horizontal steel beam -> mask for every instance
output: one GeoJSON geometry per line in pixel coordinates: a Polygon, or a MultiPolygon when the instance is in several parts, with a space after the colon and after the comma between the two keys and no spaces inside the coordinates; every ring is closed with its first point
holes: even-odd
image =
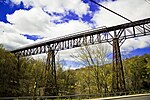
{"type": "Polygon", "coordinates": [[[89,30],[79,32],[74,34],[70,34],[62,37],[55,38],[45,41],[39,43],[35,43],[35,44],[13,50],[10,52],[24,56],[27,56],[39,54],[48,52],[49,47],[50,48],[57,51],[69,49],[83,46],[87,45],[91,45],[100,43],[104,43],[108,42],[111,43],[114,38],[118,38],[121,42],[124,39],[126,39],[143,36],[148,35],[150,35],[150,18],[146,18],[148,19],[145,19],[129,23],[119,25],[115,26],[109,27],[108,28],[104,26],[104,27],[97,28],[89,30]],[[115,34],[117,35],[114,35],[115,34]]]}

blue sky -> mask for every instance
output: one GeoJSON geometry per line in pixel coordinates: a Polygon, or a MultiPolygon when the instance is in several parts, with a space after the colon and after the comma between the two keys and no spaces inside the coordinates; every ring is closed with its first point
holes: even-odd
{"type": "MultiPolygon", "coordinates": [[[[0,43],[2,43],[6,48],[7,49],[14,49],[18,47],[19,46],[25,45],[44,40],[48,38],[52,38],[65,35],[76,32],[91,28],[94,28],[98,26],[109,26],[121,24],[127,22],[115,15],[92,3],[88,0],[53,0],[55,1],[47,0],[11,0],[0,0],[0,43]]],[[[117,12],[134,21],[135,20],[139,20],[141,19],[150,17],[150,12],[147,10],[150,9],[150,4],[144,1],[145,0],[141,1],[140,0],[136,2],[132,0],[94,0],[117,12]]],[[[129,54],[133,56],[146,54],[144,53],[150,54],[150,44],[149,40],[150,36],[145,38],[143,37],[137,41],[134,40],[129,42],[127,39],[124,46],[123,44],[123,49],[124,49],[128,50],[129,54]],[[134,46],[129,43],[131,42],[137,42],[134,46]]],[[[73,62],[71,61],[67,61],[71,63],[73,62]]]]}

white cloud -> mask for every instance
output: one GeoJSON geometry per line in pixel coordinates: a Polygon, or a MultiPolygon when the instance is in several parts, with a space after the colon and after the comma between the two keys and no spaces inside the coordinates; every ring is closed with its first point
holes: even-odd
{"type": "Polygon", "coordinates": [[[50,16],[49,16],[45,13],[43,12],[41,8],[32,8],[32,9],[28,11],[26,10],[22,10],[14,11],[16,12],[10,15],[7,15],[7,19],[10,23],[14,24],[12,25],[14,29],[16,29],[19,33],[24,34],[36,35],[40,35],[43,36],[48,35],[49,30],[50,32],[50,27],[52,26],[50,22],[50,16]]]}
{"type": "MultiPolygon", "coordinates": [[[[35,7],[29,10],[18,10],[13,13],[14,14],[9,15],[8,13],[7,18],[7,20],[13,25],[9,24],[5,24],[3,23],[1,28],[5,31],[5,34],[1,35],[1,37],[7,37],[8,37],[5,42],[2,40],[1,41],[2,45],[3,43],[7,49],[14,49],[21,45],[23,45],[30,44],[32,40],[29,40],[21,35],[19,34],[37,35],[44,37],[47,39],[61,36],[69,34],[83,30],[91,28],[89,27],[91,26],[87,24],[89,23],[85,23],[80,20],[72,20],[68,22],[62,24],[58,24],[58,25],[53,23],[52,21],[57,19],[58,20],[61,18],[58,16],[50,16],[43,11],[42,8],[38,7],[35,7]],[[8,34],[11,37],[12,34],[9,33],[13,33],[14,34],[13,37],[17,39],[18,38],[23,41],[18,42],[20,43],[17,43],[15,39],[12,39],[7,36],[8,34]],[[13,42],[13,46],[8,42],[11,41],[13,42]],[[21,37],[19,38],[18,36],[19,36],[21,37]],[[25,39],[22,39],[23,38],[25,39]]],[[[39,40],[35,42],[42,41],[40,40],[39,40]]],[[[0,38],[2,39],[4,38],[0,38]]]]}
{"type": "MultiPolygon", "coordinates": [[[[103,5],[125,17],[133,21],[139,20],[143,19],[148,18],[150,17],[150,13],[149,8],[150,10],[150,4],[149,4],[144,0],[118,0],[115,2],[103,2],[102,5],[103,5]]],[[[99,12],[98,10],[97,12],[94,16],[92,20],[96,22],[97,26],[106,26],[108,27],[129,22],[122,18],[102,8],[101,7],[99,12]]],[[[123,43],[122,48],[123,52],[125,50],[131,51],[136,49],[139,48],[149,47],[150,46],[150,42],[149,40],[150,36],[145,36],[147,37],[141,37],[137,39],[132,39],[126,40],[124,44],[123,43]]]]}
{"type": "Polygon", "coordinates": [[[138,48],[141,48],[150,47],[150,36],[143,36],[145,37],[134,38],[126,40],[124,44],[123,44],[121,49],[123,50],[121,51],[130,51],[134,50],[138,48]]]}
{"type": "MultiPolygon", "coordinates": [[[[21,35],[19,34],[37,35],[48,38],[52,38],[61,36],[69,34],[80,31],[86,29],[91,28],[89,27],[91,26],[86,23],[84,23],[80,20],[72,20],[67,23],[68,22],[61,24],[57,25],[52,22],[53,20],[57,20],[61,19],[62,16],[50,16],[44,12],[45,11],[52,13],[54,12],[66,14],[70,11],[74,12],[80,16],[80,17],[88,12],[89,6],[81,1],[82,0],[72,0],[74,1],[68,0],[52,0],[54,1],[49,0],[11,0],[16,4],[20,4],[21,1],[23,2],[26,7],[32,6],[33,8],[29,10],[18,10],[13,13],[14,14],[9,15],[8,13],[7,18],[7,20],[13,25],[7,24],[6,24],[1,25],[6,27],[6,29],[3,28],[1,29],[5,31],[5,33],[1,32],[4,34],[0,36],[3,37],[8,37],[6,40],[5,38],[5,43],[2,39],[4,38],[1,38],[1,43],[3,43],[7,49],[11,47],[11,49],[17,48],[18,46],[22,44],[22,45],[32,43],[31,40],[29,40],[21,35]],[[16,38],[19,38],[19,36],[21,40],[20,43],[17,43],[15,39],[9,38],[10,35],[10,38],[11,37],[13,33],[13,37],[15,38],[19,41],[20,40],[16,38]],[[11,41],[13,42],[13,46],[8,42],[11,41]],[[10,32],[8,31],[9,29],[10,31],[10,32]],[[43,10],[41,9],[44,9],[44,11],[43,10]]],[[[40,41],[42,40],[37,40],[40,41]]]]}
{"type": "MultiPolygon", "coordinates": [[[[149,18],[150,14],[149,10],[150,8],[150,4],[149,4],[143,0],[118,0],[115,2],[103,2],[102,5],[103,5],[125,17],[133,21],[138,20],[144,19],[145,18],[149,18]]],[[[99,26],[111,26],[124,23],[129,22],[122,18],[114,14],[109,11],[104,9],[105,8],[100,8],[100,12],[99,10],[94,16],[93,19],[97,24],[99,26]]]]}
{"type": "Polygon", "coordinates": [[[82,15],[87,13],[89,8],[88,4],[83,3],[83,1],[81,0],[11,0],[15,3],[18,4],[22,1],[25,5],[27,7],[31,6],[36,7],[40,7],[45,9],[43,10],[45,10],[51,13],[51,12],[64,13],[66,12],[64,11],[69,11],[69,10],[73,11],[80,16],[82,16],[82,15]]]}
{"type": "Polygon", "coordinates": [[[72,33],[76,31],[80,31],[82,29],[86,26],[90,27],[87,24],[80,21],[72,21],[68,23],[65,23],[61,25],[57,25],[52,22],[52,21],[58,19],[56,20],[62,19],[60,18],[64,16],[55,16],[52,14],[54,16],[50,16],[44,12],[45,11],[49,12],[50,13],[56,12],[57,13],[61,13],[65,16],[67,13],[68,15],[68,11],[71,11],[75,13],[79,16],[81,17],[84,14],[88,13],[89,6],[87,6],[89,5],[82,2],[84,1],[80,0],[41,0],[12,0],[12,2],[16,4],[20,4],[20,2],[23,2],[26,7],[32,6],[33,7],[31,10],[27,11],[22,10],[16,11],[11,15],[7,15],[7,18],[10,23],[14,23],[13,27],[19,31],[19,32],[24,34],[39,35],[46,37],[53,37],[53,35],[57,36],[56,34],[60,34],[65,35],[63,34],[67,34],[71,32],[72,33]],[[78,26],[79,29],[76,28],[77,24],[79,24],[79,28],[78,26]],[[61,29],[60,33],[58,33],[58,27],[60,31],[61,29]],[[64,29],[64,26],[67,26],[67,28],[64,29]],[[68,31],[70,30],[75,30],[75,31],[68,31]],[[83,26],[80,27],[80,24],[81,25],[84,25],[83,26]],[[44,9],[44,11],[43,10],[41,9],[44,9]],[[67,31],[68,33],[66,33],[67,31]],[[75,26],[72,26],[73,25],[75,26]]]}
{"type": "Polygon", "coordinates": [[[28,44],[29,43],[33,43],[33,40],[29,40],[25,37],[17,33],[18,32],[14,29],[13,28],[10,24],[7,24],[0,22],[0,44],[3,44],[6,49],[10,50],[22,45],[28,44]]]}
{"type": "Polygon", "coordinates": [[[90,25],[87,23],[83,23],[85,22],[72,20],[67,23],[59,24],[54,27],[51,28],[53,34],[55,34],[55,36],[62,36],[74,33],[82,31],[88,29],[90,29],[90,25]]]}
{"type": "Polygon", "coordinates": [[[53,20],[57,18],[55,17],[50,16],[43,12],[44,11],[40,8],[32,8],[31,10],[27,11],[23,10],[19,10],[14,13],[11,15],[7,15],[7,18],[10,23],[13,23],[12,27],[18,31],[18,33],[24,34],[35,35],[39,35],[45,37],[52,38],[61,36],[69,34],[76,32],[82,31],[83,30],[91,28],[89,24],[84,22],[80,20],[71,20],[68,22],[67,22],[60,24],[55,24],[52,22],[49,21],[53,20]]]}

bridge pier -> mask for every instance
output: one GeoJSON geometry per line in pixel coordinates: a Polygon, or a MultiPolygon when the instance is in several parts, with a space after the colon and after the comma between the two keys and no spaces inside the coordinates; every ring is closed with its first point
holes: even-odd
{"type": "Polygon", "coordinates": [[[44,71],[45,80],[46,84],[45,82],[45,95],[50,95],[54,96],[58,95],[57,79],[56,72],[55,56],[55,50],[52,50],[50,47],[48,50],[46,64],[45,73],[44,71]]]}
{"type": "Polygon", "coordinates": [[[113,49],[113,59],[112,74],[113,74],[112,77],[112,88],[113,92],[116,92],[119,91],[117,92],[124,91],[126,90],[125,82],[124,73],[122,61],[120,49],[120,44],[119,46],[120,41],[119,43],[119,38],[117,38],[116,31],[114,32],[113,45],[112,43],[113,49]]]}

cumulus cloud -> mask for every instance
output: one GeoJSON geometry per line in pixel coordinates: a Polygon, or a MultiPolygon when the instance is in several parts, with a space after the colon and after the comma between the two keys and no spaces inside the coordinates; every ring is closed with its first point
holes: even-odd
{"type": "MultiPolygon", "coordinates": [[[[87,24],[89,23],[85,23],[80,20],[72,20],[68,22],[66,22],[62,24],[57,24],[53,23],[53,20],[60,20],[62,16],[56,16],[52,14],[51,16],[46,13],[46,12],[50,13],[57,12],[55,13],[69,14],[66,12],[71,11],[75,13],[79,16],[83,16],[82,15],[87,13],[88,11],[89,6],[81,1],[82,0],[76,0],[72,1],[68,0],[57,0],[53,1],[47,0],[12,0],[12,2],[16,4],[20,4],[20,2],[24,2],[23,3],[27,8],[30,6],[34,7],[33,8],[29,10],[17,10],[12,14],[7,14],[7,20],[12,24],[1,24],[1,33],[4,33],[1,35],[1,40],[0,43],[1,43],[5,45],[6,49],[14,49],[18,47],[19,46],[18,44],[22,45],[32,43],[31,41],[32,41],[21,35],[19,34],[37,35],[42,37],[46,37],[44,39],[57,37],[80,31],[86,29],[90,28],[90,25],[87,24]],[[10,38],[13,33],[14,38],[19,38],[23,41],[18,42],[18,43],[13,39],[7,38],[5,42],[2,40],[3,38],[2,37],[8,37],[9,34],[10,38]],[[11,44],[10,45],[8,41],[10,41],[15,42],[12,44],[15,44],[16,42],[16,46],[11,44]],[[2,31],[4,30],[5,32],[2,31]]],[[[40,41],[42,40],[37,40],[40,41]]]]}
{"type": "Polygon", "coordinates": [[[130,51],[134,50],[138,48],[141,48],[150,47],[150,36],[143,36],[145,37],[134,38],[126,40],[121,49],[123,50],[121,51],[130,51]]]}
{"type": "Polygon", "coordinates": [[[54,12],[61,13],[65,13],[65,11],[69,11],[70,10],[74,12],[80,16],[82,16],[82,15],[87,13],[89,8],[88,4],[83,3],[83,1],[81,0],[11,0],[15,3],[18,4],[22,1],[26,7],[32,6],[35,7],[40,7],[44,9],[46,11],[51,12],[49,13],[54,12]]]}
{"type": "Polygon", "coordinates": [[[7,24],[0,22],[0,44],[3,44],[6,49],[11,50],[19,46],[24,45],[28,43],[33,43],[33,40],[29,40],[27,39],[23,36],[19,34],[15,34],[18,32],[14,29],[13,28],[10,24],[7,24]]]}
{"type": "Polygon", "coordinates": [[[23,10],[19,10],[12,14],[7,16],[8,21],[14,25],[10,25],[19,33],[24,34],[35,35],[39,35],[43,37],[53,38],[56,37],[62,36],[76,32],[78,32],[86,29],[90,29],[90,24],[87,23],[80,20],[70,20],[69,22],[65,22],[61,24],[56,24],[50,21],[56,19],[56,17],[50,16],[45,13],[41,8],[32,8],[31,10],[27,11],[23,10]]]}
{"type": "Polygon", "coordinates": [[[25,34],[36,35],[40,35],[44,36],[49,34],[48,33],[50,29],[50,27],[52,23],[50,23],[50,16],[49,16],[45,13],[43,12],[41,8],[32,8],[32,9],[28,11],[26,10],[22,10],[14,11],[16,12],[10,15],[7,15],[7,20],[14,25],[11,26],[18,31],[20,33],[25,34]]]}
{"type": "MultiPolygon", "coordinates": [[[[115,2],[104,2],[101,4],[116,12],[133,21],[139,20],[143,19],[148,18],[150,17],[150,11],[149,13],[150,5],[144,0],[118,0],[115,2]]],[[[106,26],[108,27],[117,25],[125,23],[129,22],[128,21],[102,8],[100,8],[100,11],[97,11],[92,20],[96,22],[97,26],[106,26]]],[[[136,49],[139,48],[149,47],[150,46],[150,42],[149,40],[150,36],[145,36],[147,37],[142,37],[130,39],[125,41],[126,42],[122,45],[122,49],[123,51],[126,50],[131,51],[136,49]]]]}
{"type": "MultiPolygon", "coordinates": [[[[150,9],[150,4],[149,4],[143,0],[118,0],[115,2],[102,2],[102,6],[103,4],[104,6],[109,8],[110,9],[131,20],[132,21],[140,20],[145,18],[149,18],[150,14],[149,10],[147,9],[150,9]]],[[[100,11],[96,11],[98,12],[94,15],[93,20],[96,21],[97,25],[100,26],[112,26],[124,23],[129,22],[122,18],[103,8],[100,8],[100,11]]]]}
{"type": "Polygon", "coordinates": [[[13,24],[12,27],[20,33],[24,34],[35,35],[40,35],[40,36],[52,38],[61,36],[69,34],[76,32],[78,32],[86,29],[90,29],[90,25],[89,24],[84,22],[80,20],[70,20],[69,22],[65,22],[61,24],[56,24],[50,21],[54,19],[56,19],[51,16],[48,16],[47,14],[42,11],[42,9],[38,8],[32,8],[31,10],[27,11],[23,10],[19,10],[14,13],[11,15],[7,15],[7,18],[9,22],[13,24]]]}

